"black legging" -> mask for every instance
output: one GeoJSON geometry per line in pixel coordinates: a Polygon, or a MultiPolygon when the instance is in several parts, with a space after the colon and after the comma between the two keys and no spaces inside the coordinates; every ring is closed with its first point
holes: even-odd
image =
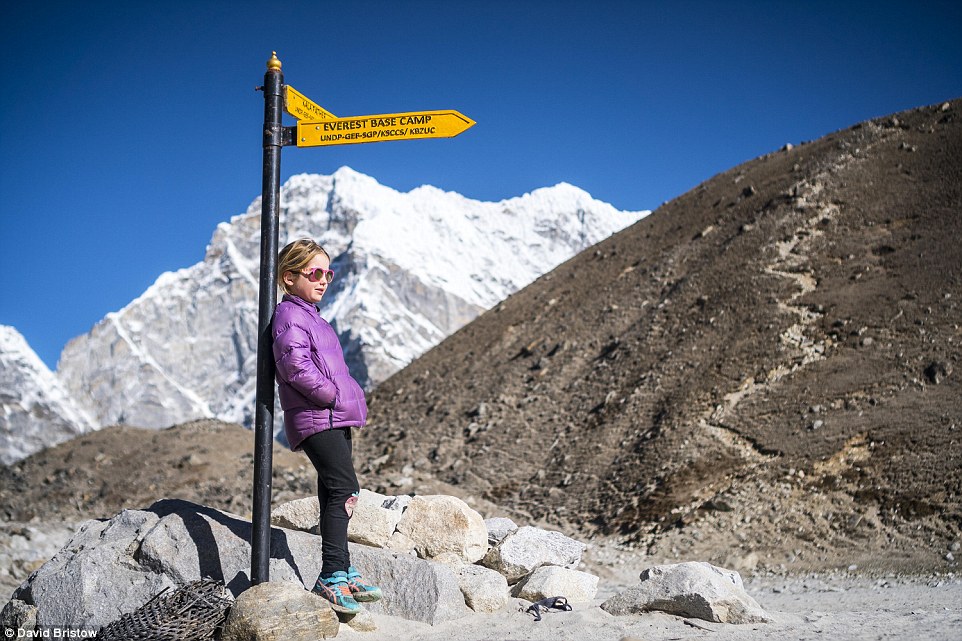
{"type": "Polygon", "coordinates": [[[320,511],[320,533],[322,537],[322,578],[329,578],[335,571],[347,571],[351,564],[348,547],[347,530],[359,490],[359,486],[352,461],[352,442],[351,427],[326,430],[312,435],[302,442],[302,447],[316,469],[318,477],[318,495],[320,511]]]}

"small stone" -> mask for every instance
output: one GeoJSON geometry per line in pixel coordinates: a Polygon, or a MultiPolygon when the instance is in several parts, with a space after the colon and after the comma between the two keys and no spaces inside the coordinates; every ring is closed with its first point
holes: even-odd
{"type": "Polygon", "coordinates": [[[378,628],[373,616],[368,610],[362,610],[361,611],[347,619],[346,624],[352,629],[359,632],[372,632],[377,631],[378,628]]]}
{"type": "Polygon", "coordinates": [[[945,559],[950,562],[954,562],[955,558],[952,552],[948,552],[945,556],[945,559]]]}
{"type": "Polygon", "coordinates": [[[750,574],[754,572],[760,561],[759,555],[755,552],[751,552],[746,555],[732,555],[726,558],[725,563],[725,567],[740,573],[746,573],[750,574]]]}
{"type": "Polygon", "coordinates": [[[18,599],[11,599],[3,608],[0,614],[0,626],[6,630],[16,630],[28,633],[35,631],[38,608],[23,601],[18,599]]]}
{"type": "Polygon", "coordinates": [[[449,566],[452,570],[456,572],[465,565],[465,559],[458,553],[451,551],[443,551],[430,558],[431,562],[440,563],[449,566]]]}
{"type": "Polygon", "coordinates": [[[470,417],[484,417],[487,412],[487,407],[484,402],[480,402],[475,408],[469,411],[467,415],[470,417]]]}
{"type": "Polygon", "coordinates": [[[494,546],[498,544],[509,534],[517,530],[519,528],[511,519],[502,517],[495,517],[484,520],[488,535],[488,539],[489,545],[494,546]]]}
{"type": "Polygon", "coordinates": [[[958,550],[962,549],[962,544],[958,541],[954,541],[950,546],[950,551],[955,552],[960,551],[958,550]]]}
{"type": "Polygon", "coordinates": [[[858,568],[859,567],[855,564],[851,564],[847,568],[849,572],[853,572],[857,570],[858,568]]]}
{"type": "Polygon", "coordinates": [[[932,361],[925,369],[923,373],[930,383],[935,384],[939,384],[953,372],[953,369],[949,363],[945,361],[932,361]]]}
{"type": "Polygon", "coordinates": [[[413,498],[412,496],[404,494],[401,495],[388,497],[383,503],[381,507],[385,509],[399,511],[403,512],[408,506],[413,498]]]}
{"type": "Polygon", "coordinates": [[[416,545],[414,541],[405,535],[399,532],[395,532],[384,546],[384,548],[391,551],[405,554],[416,555],[416,545]]]}
{"type": "Polygon", "coordinates": [[[702,504],[701,509],[709,511],[731,512],[734,509],[729,502],[719,499],[711,499],[702,504]]]}

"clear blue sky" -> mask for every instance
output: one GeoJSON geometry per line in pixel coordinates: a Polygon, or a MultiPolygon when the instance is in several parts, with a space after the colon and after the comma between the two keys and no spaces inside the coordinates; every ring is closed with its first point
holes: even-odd
{"type": "Polygon", "coordinates": [[[813,139],[862,120],[962,95],[962,10],[953,2],[711,2],[505,1],[291,2],[197,1],[5,2],[0,12],[2,87],[0,122],[0,323],[15,326],[52,369],[65,343],[141,294],[160,274],[199,262],[216,224],[242,212],[260,192],[263,95],[256,92],[272,49],[282,59],[286,82],[340,116],[456,108],[479,123],[458,138],[307,149],[285,148],[281,178],[303,172],[330,173],[345,164],[401,191],[428,183],[478,199],[499,200],[565,180],[622,209],[650,209],[734,165],[790,143],[813,139]]]}

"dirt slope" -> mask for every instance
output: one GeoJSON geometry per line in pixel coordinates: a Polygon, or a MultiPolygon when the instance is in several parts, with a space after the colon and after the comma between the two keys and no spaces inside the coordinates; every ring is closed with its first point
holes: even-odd
{"type": "MultiPolygon", "coordinates": [[[[37,453],[10,466],[0,466],[0,517],[7,521],[55,520],[71,521],[109,517],[126,508],[144,508],[164,497],[180,498],[245,515],[251,513],[253,480],[253,432],[238,425],[202,420],[162,430],[115,426],[87,434],[37,453]]],[[[275,504],[316,493],[313,469],[305,455],[292,453],[275,442],[273,450],[273,500],[275,504]]]]}
{"type": "Polygon", "coordinates": [[[739,165],[663,206],[646,219],[571,260],[485,314],[380,386],[372,398],[372,426],[360,443],[368,479],[384,484],[401,476],[433,477],[502,506],[522,518],[578,528],[586,535],[609,535],[655,554],[697,555],[744,566],[826,567],[854,560],[886,567],[940,568],[962,525],[962,447],[959,436],[962,425],[962,307],[962,103],[955,101],[879,119],[739,165]]]}

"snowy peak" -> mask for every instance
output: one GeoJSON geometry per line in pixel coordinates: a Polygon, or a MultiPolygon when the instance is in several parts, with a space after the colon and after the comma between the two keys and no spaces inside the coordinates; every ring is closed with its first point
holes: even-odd
{"type": "Polygon", "coordinates": [[[46,366],[29,346],[21,334],[13,327],[0,325],[0,464],[10,464],[46,447],[54,445],[94,428],[93,420],[75,405],[58,379],[46,366]]]}
{"type": "MultiPolygon", "coordinates": [[[[639,219],[648,212],[622,212],[565,183],[499,202],[482,202],[426,185],[401,193],[345,166],[328,176],[302,174],[291,177],[281,188],[280,243],[311,236],[329,251],[337,276],[321,305],[321,312],[339,332],[351,372],[370,389],[484,311],[582,250],[639,219]]],[[[260,241],[260,198],[242,214],[216,226],[202,262],[160,277],[142,296],[100,322],[88,335],[77,338],[65,348],[58,369],[75,397],[94,415],[98,424],[124,423],[157,428],[205,416],[249,424],[253,407],[260,241]]]]}

